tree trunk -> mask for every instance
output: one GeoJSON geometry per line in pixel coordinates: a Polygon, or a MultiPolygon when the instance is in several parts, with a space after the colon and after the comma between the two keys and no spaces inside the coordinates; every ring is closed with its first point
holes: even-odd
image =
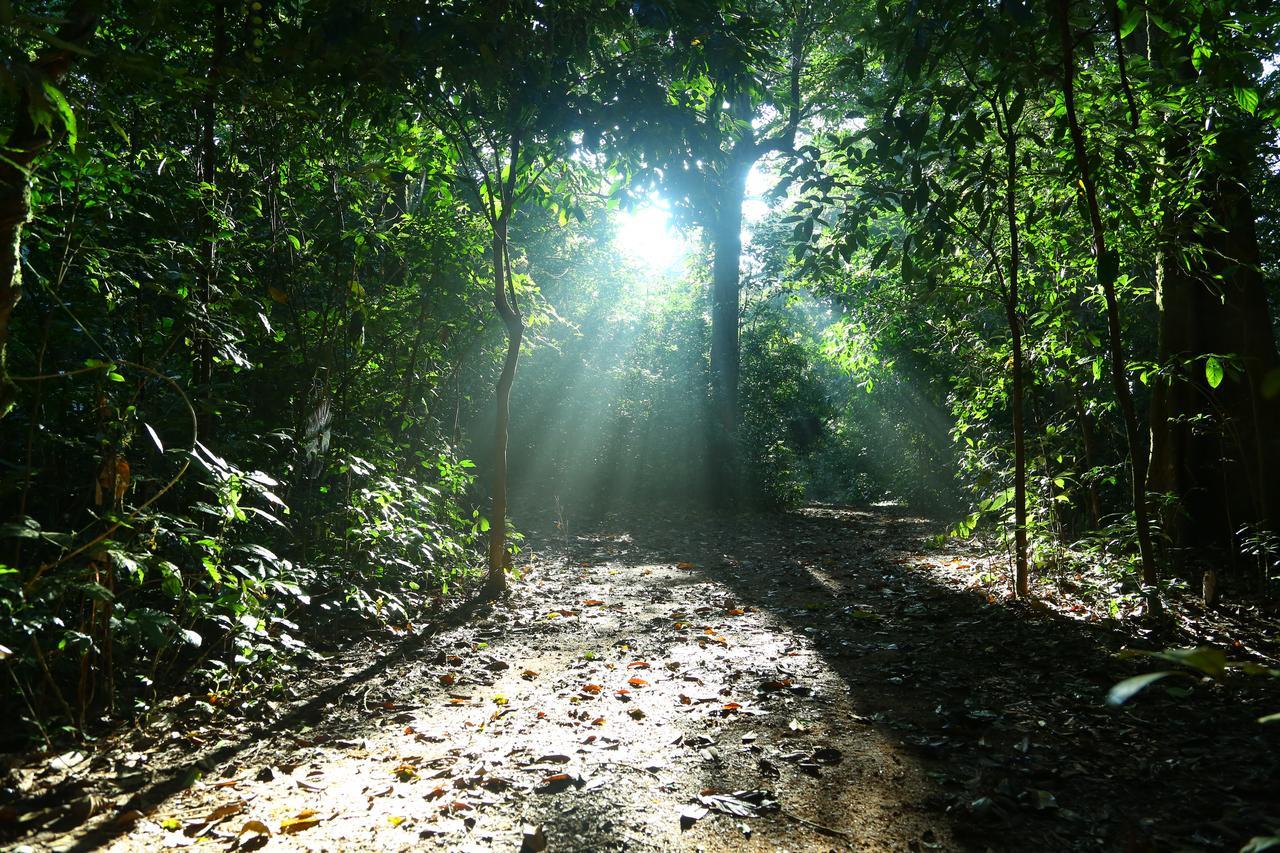
{"type": "Polygon", "coordinates": [[[202,327],[197,331],[194,382],[200,403],[199,410],[198,431],[203,441],[208,442],[212,436],[215,404],[212,385],[213,375],[213,348],[210,312],[216,288],[217,238],[219,231],[216,213],[217,147],[216,129],[218,90],[228,49],[227,14],[226,0],[215,3],[213,40],[204,101],[201,108],[202,116],[200,178],[205,187],[201,195],[206,201],[203,242],[201,248],[201,270],[198,294],[202,327]]]}
{"type": "MultiPolygon", "coordinates": [[[[1247,526],[1280,530],[1280,504],[1276,493],[1280,470],[1280,366],[1258,246],[1255,215],[1246,182],[1256,168],[1265,133],[1259,121],[1242,115],[1214,114],[1208,129],[1214,132],[1212,153],[1193,150],[1192,143],[1206,131],[1194,120],[1172,133],[1163,158],[1177,176],[1191,174],[1193,157],[1196,181],[1178,190],[1193,203],[1171,205],[1160,230],[1155,294],[1159,311],[1159,361],[1164,369],[1152,389],[1151,489],[1174,496],[1179,506],[1165,516],[1165,532],[1179,549],[1238,551],[1240,530],[1247,526]],[[1215,388],[1206,377],[1206,356],[1226,356],[1226,375],[1215,388]]],[[[1150,47],[1153,62],[1170,70],[1179,86],[1196,86],[1198,77],[1184,44],[1153,38],[1150,47]]]]}
{"type": "Polygon", "coordinates": [[[15,389],[8,375],[6,361],[12,314],[21,298],[21,248],[22,232],[31,215],[31,174],[39,155],[54,143],[54,132],[51,127],[37,125],[31,115],[33,106],[52,112],[48,104],[33,103],[31,92],[41,92],[41,83],[58,86],[74,62],[78,54],[94,35],[101,15],[102,0],[76,0],[68,5],[64,21],[58,30],[54,47],[44,52],[25,69],[28,80],[18,100],[13,128],[0,153],[0,417],[6,415],[16,402],[15,389]]]}
{"type": "Polygon", "coordinates": [[[713,250],[711,347],[710,353],[713,417],[709,459],[713,502],[719,509],[733,509],[741,499],[741,472],[737,434],[740,367],[739,332],[740,308],[740,278],[742,211],[746,179],[750,162],[733,164],[722,188],[712,234],[713,250]]]}
{"type": "Polygon", "coordinates": [[[1237,531],[1246,524],[1280,529],[1275,483],[1280,482],[1280,398],[1263,392],[1280,368],[1259,259],[1251,200],[1246,189],[1226,175],[1216,175],[1203,213],[1217,224],[1217,229],[1198,229],[1187,217],[1169,222],[1157,263],[1157,303],[1159,307],[1159,361],[1172,371],[1155,384],[1152,403],[1152,489],[1177,496],[1183,512],[1166,520],[1166,528],[1176,546],[1235,550],[1237,531]],[[1205,377],[1205,354],[1232,354],[1234,367],[1215,389],[1205,377]],[[1199,247],[1204,253],[1189,254],[1187,247],[1199,247]]]}
{"type": "Polygon", "coordinates": [[[1029,589],[1025,430],[1024,421],[1025,371],[1021,324],[1018,314],[1019,303],[1020,245],[1016,203],[1017,175],[1017,138],[1006,108],[1004,135],[1006,162],[1005,213],[1010,242],[1008,276],[1005,305],[1006,317],[1011,336],[1012,358],[1012,387],[1011,400],[1014,449],[1015,557],[1015,594],[1020,597],[1029,597],[1029,589]]]}
{"type": "Polygon", "coordinates": [[[509,280],[509,261],[507,241],[509,204],[505,204],[495,225],[492,252],[494,279],[494,304],[506,330],[507,348],[496,391],[495,446],[487,578],[484,591],[487,597],[496,598],[506,591],[506,573],[507,454],[511,391],[518,363],[523,332],[523,321],[517,305],[508,296],[509,280]]]}
{"type": "Polygon", "coordinates": [[[1070,0],[1057,0],[1056,15],[1063,58],[1063,93],[1065,110],[1076,164],[1085,196],[1092,236],[1096,276],[1103,290],[1108,328],[1108,349],[1112,386],[1124,421],[1129,457],[1133,505],[1143,584],[1152,589],[1150,596],[1154,607],[1158,601],[1154,587],[1159,578],[1151,536],[1146,494],[1146,453],[1128,379],[1115,281],[1118,270],[1118,257],[1108,252],[1092,169],[1089,163],[1085,138],[1075,109],[1073,37],[1070,24],[1070,0]]]}

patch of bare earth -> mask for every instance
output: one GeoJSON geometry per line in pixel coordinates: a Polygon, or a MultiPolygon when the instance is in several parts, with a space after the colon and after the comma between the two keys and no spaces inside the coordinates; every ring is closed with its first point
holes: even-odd
{"type": "Polygon", "coordinates": [[[1119,710],[1102,703],[1107,687],[1139,669],[1112,654],[1135,637],[1117,628],[1005,603],[968,589],[954,562],[926,553],[931,524],[888,510],[811,509],[796,514],[725,521],[652,520],[543,541],[509,599],[409,645],[379,663],[372,647],[335,660],[312,700],[261,735],[248,728],[180,771],[174,751],[149,757],[120,745],[84,759],[82,773],[100,778],[149,765],[148,785],[131,792],[101,782],[87,822],[65,814],[30,823],[24,843],[39,848],[146,850],[189,847],[339,850],[466,849],[636,850],[1229,849],[1278,825],[1274,731],[1253,719],[1280,706],[1280,697],[1263,681],[1229,688],[1189,683],[1189,697],[1154,692],[1119,710]]]}

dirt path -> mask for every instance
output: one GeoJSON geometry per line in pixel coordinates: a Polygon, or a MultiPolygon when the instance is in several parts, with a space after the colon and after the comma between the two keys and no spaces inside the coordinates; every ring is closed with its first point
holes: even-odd
{"type": "MultiPolygon", "coordinates": [[[[1275,732],[1253,719],[1280,706],[1277,695],[1199,686],[1189,698],[1153,694],[1121,710],[1101,702],[1110,684],[1141,669],[1111,656],[1129,637],[1111,629],[991,600],[968,589],[964,562],[926,553],[927,523],[891,512],[814,509],[788,516],[679,527],[669,520],[536,544],[532,565],[508,601],[391,653],[367,648],[332,661],[324,683],[271,733],[227,732],[186,775],[155,772],[176,754],[148,756],[145,739],[84,759],[82,770],[144,775],[145,789],[93,805],[103,816],[63,834],[52,824],[27,836],[36,848],[137,850],[192,846],[325,850],[477,849],[632,850],[1230,849],[1277,826],[1275,732]]],[[[166,741],[194,754],[198,746],[179,730],[166,741]]]]}

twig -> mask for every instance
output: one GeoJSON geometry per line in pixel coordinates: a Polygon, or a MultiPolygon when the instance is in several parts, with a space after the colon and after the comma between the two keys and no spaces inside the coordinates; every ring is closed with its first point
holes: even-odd
{"type": "Polygon", "coordinates": [[[781,814],[791,819],[820,833],[848,839],[852,838],[852,834],[810,821],[793,814],[785,809],[780,809],[781,814]]]}

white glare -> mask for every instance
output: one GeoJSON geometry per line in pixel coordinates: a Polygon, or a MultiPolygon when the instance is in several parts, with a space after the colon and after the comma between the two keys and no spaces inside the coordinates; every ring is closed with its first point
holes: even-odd
{"type": "Polygon", "coordinates": [[[643,264],[657,271],[670,271],[686,259],[689,249],[689,243],[686,237],[672,225],[670,211],[654,203],[646,203],[630,211],[624,211],[618,214],[618,229],[615,241],[619,250],[626,258],[643,264]]]}

